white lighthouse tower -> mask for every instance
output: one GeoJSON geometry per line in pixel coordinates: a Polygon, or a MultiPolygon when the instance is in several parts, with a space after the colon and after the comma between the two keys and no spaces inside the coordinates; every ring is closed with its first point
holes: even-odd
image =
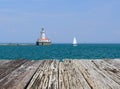
{"type": "Polygon", "coordinates": [[[41,38],[44,39],[46,38],[46,35],[43,27],[41,33],[41,38]]]}
{"type": "Polygon", "coordinates": [[[36,45],[51,45],[51,40],[50,42],[49,38],[46,37],[46,34],[44,28],[42,28],[41,33],[41,35],[39,39],[37,40],[36,45]]]}

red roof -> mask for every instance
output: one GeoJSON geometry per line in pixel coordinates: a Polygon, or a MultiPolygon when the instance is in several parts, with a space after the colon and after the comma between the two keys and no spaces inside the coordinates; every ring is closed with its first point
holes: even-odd
{"type": "Polygon", "coordinates": [[[47,38],[43,39],[41,38],[37,39],[40,40],[50,40],[47,38]]]}

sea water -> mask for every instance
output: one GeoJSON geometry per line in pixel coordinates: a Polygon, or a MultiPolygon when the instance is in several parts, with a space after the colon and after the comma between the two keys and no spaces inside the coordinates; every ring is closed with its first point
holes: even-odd
{"type": "Polygon", "coordinates": [[[34,46],[36,45],[29,46],[31,45],[27,46],[0,46],[0,59],[30,59],[34,60],[49,59],[60,59],[58,60],[67,59],[109,59],[120,58],[120,44],[79,44],[78,46],[74,46],[71,44],[53,44],[49,46],[34,46]]]}

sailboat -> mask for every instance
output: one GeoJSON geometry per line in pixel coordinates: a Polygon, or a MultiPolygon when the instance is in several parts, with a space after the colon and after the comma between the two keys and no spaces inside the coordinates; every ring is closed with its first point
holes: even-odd
{"type": "Polygon", "coordinates": [[[73,39],[73,46],[77,46],[78,44],[75,36],[73,39]]]}

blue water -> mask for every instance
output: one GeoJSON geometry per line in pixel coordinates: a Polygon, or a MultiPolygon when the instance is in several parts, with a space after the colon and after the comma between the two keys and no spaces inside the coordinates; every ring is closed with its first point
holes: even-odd
{"type": "Polygon", "coordinates": [[[35,59],[33,60],[48,59],[78,59],[107,59],[120,58],[120,44],[81,44],[75,47],[73,45],[69,44],[54,44],[50,46],[34,46],[36,45],[30,46],[0,46],[0,59],[35,59]]]}

